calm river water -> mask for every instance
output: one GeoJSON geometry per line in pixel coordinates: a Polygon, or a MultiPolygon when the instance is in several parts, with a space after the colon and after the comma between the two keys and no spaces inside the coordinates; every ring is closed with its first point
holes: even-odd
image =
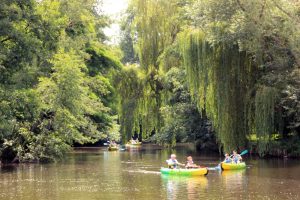
{"type": "MultiPolygon", "coordinates": [[[[262,160],[246,157],[247,169],[242,171],[230,171],[226,172],[212,171],[205,177],[170,177],[162,176],[159,172],[160,167],[164,165],[166,160],[171,152],[167,150],[161,150],[149,145],[144,145],[142,150],[137,150],[114,152],[109,152],[104,148],[86,148],[78,149],[67,155],[63,162],[54,164],[25,164],[6,166],[2,166],[0,170],[0,199],[7,200],[11,199],[30,200],[122,200],[140,199],[144,200],[181,199],[260,199],[300,199],[300,160],[283,159],[262,160]]],[[[205,166],[215,167],[221,158],[217,156],[210,156],[195,152],[192,147],[180,147],[173,151],[180,161],[184,161],[186,155],[192,155],[195,162],[205,166]]]]}

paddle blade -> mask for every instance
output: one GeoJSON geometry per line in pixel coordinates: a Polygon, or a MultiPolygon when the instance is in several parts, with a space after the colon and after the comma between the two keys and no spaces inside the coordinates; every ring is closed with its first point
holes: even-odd
{"type": "Polygon", "coordinates": [[[247,154],[248,152],[248,150],[244,150],[244,151],[240,153],[241,156],[247,154]]]}
{"type": "Polygon", "coordinates": [[[222,171],[222,169],[220,165],[219,165],[215,167],[215,170],[220,171],[222,171]]]}

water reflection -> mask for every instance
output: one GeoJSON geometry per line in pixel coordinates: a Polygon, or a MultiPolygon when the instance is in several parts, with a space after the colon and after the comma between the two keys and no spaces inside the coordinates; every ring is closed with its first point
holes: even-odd
{"type": "Polygon", "coordinates": [[[222,181],[223,187],[229,190],[238,190],[246,188],[247,185],[245,180],[246,170],[247,169],[242,169],[240,170],[225,170],[221,172],[222,177],[222,181]]]}
{"type": "Polygon", "coordinates": [[[208,181],[206,177],[204,176],[191,177],[177,176],[161,175],[163,184],[167,194],[167,199],[179,199],[183,196],[187,197],[187,199],[198,199],[204,195],[203,191],[207,190],[208,181]]]}
{"type": "Polygon", "coordinates": [[[7,164],[0,167],[0,173],[11,173],[17,170],[17,167],[20,165],[14,164],[7,164]]]}

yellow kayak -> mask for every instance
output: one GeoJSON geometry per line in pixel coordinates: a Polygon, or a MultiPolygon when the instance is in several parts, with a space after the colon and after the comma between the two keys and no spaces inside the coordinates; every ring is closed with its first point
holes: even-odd
{"type": "Polygon", "coordinates": [[[117,151],[119,148],[116,146],[110,146],[109,148],[108,146],[108,151],[117,151]]]}
{"type": "Polygon", "coordinates": [[[245,169],[246,167],[246,166],[245,162],[237,163],[238,164],[234,163],[226,163],[222,162],[221,165],[222,170],[232,170],[245,169]]]}
{"type": "Polygon", "coordinates": [[[173,169],[165,168],[161,168],[160,172],[162,173],[160,174],[170,175],[174,175],[191,176],[198,176],[207,175],[208,173],[208,169],[206,168],[187,169],[173,169]]]}
{"type": "Polygon", "coordinates": [[[142,143],[143,142],[138,142],[140,143],[133,143],[135,144],[128,143],[124,146],[134,148],[137,147],[141,147],[142,143]]]}

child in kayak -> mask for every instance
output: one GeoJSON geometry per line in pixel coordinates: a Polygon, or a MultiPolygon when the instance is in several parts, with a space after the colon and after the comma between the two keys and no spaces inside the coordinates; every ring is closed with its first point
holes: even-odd
{"type": "Polygon", "coordinates": [[[187,162],[185,166],[187,169],[195,168],[199,168],[199,165],[198,167],[195,163],[194,165],[193,158],[190,156],[187,157],[187,162]]]}
{"type": "Polygon", "coordinates": [[[167,162],[169,168],[171,169],[175,169],[179,167],[177,166],[184,166],[184,164],[179,163],[176,158],[176,155],[175,154],[171,154],[170,159],[165,161],[167,162]]]}
{"type": "Polygon", "coordinates": [[[241,155],[237,154],[237,152],[235,151],[233,151],[232,159],[234,163],[238,164],[239,163],[243,160],[242,159],[241,155]]]}
{"type": "Polygon", "coordinates": [[[226,163],[231,163],[232,161],[232,160],[227,152],[226,154],[225,152],[225,158],[223,162],[226,163]]]}

